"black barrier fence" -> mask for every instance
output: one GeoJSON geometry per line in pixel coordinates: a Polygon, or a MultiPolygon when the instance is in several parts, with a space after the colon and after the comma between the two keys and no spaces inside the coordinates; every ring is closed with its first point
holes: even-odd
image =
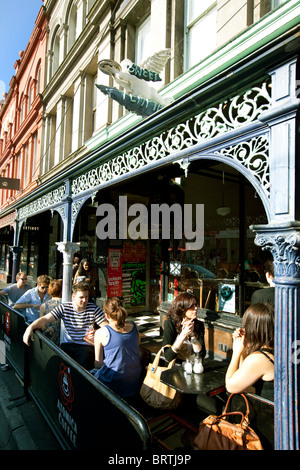
{"type": "Polygon", "coordinates": [[[97,449],[103,452],[115,451],[142,450],[151,450],[152,442],[150,429],[145,419],[125,401],[97,380],[42,334],[38,330],[34,334],[34,340],[28,348],[22,341],[24,331],[27,325],[23,316],[6,305],[0,302],[1,328],[6,351],[6,359],[24,381],[24,392],[33,399],[63,449],[68,450],[82,450],[97,449]]]}
{"type": "Polygon", "coordinates": [[[1,331],[2,329],[1,338],[4,342],[6,359],[12,366],[22,381],[25,381],[25,361],[26,347],[23,341],[23,336],[26,326],[26,320],[22,314],[14,310],[6,304],[0,301],[1,331]]]}
{"type": "Polygon", "coordinates": [[[141,415],[118,396],[98,381],[90,374],[40,333],[35,333],[35,340],[30,348],[29,360],[30,366],[30,378],[28,392],[34,400],[64,449],[97,449],[107,451],[115,449],[117,444],[118,451],[139,450],[151,450],[151,434],[147,423],[141,415]]]}

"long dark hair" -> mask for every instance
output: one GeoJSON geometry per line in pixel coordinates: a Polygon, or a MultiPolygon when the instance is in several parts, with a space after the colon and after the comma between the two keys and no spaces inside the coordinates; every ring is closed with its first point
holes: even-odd
{"type": "Polygon", "coordinates": [[[194,295],[187,292],[183,292],[176,297],[172,303],[167,314],[167,318],[171,319],[174,325],[177,332],[180,333],[181,329],[181,323],[185,316],[185,312],[189,309],[194,307],[198,305],[197,299],[194,295]]]}
{"type": "Polygon", "coordinates": [[[258,350],[264,346],[270,349],[274,349],[274,309],[270,304],[264,303],[257,303],[251,305],[245,312],[242,320],[245,331],[245,337],[244,342],[245,348],[244,355],[246,356],[258,350]]]}
{"type": "Polygon", "coordinates": [[[77,276],[82,276],[84,275],[91,270],[91,262],[87,259],[82,259],[79,265],[77,272],[77,276]],[[89,267],[87,271],[83,268],[83,264],[84,264],[87,263],[89,267]]]}
{"type": "Polygon", "coordinates": [[[122,307],[120,299],[117,297],[111,297],[106,300],[103,307],[104,313],[105,313],[113,320],[117,322],[116,326],[118,330],[124,327],[127,315],[127,311],[122,307]]]}

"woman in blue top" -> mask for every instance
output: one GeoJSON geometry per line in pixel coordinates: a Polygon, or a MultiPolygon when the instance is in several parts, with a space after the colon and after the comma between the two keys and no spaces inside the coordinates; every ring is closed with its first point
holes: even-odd
{"type": "Polygon", "coordinates": [[[141,375],[142,371],[139,350],[139,334],[136,325],[132,322],[126,322],[127,311],[122,307],[119,299],[115,297],[106,300],[103,309],[108,325],[96,330],[94,339],[95,357],[95,368],[92,372],[95,377],[119,395],[123,397],[128,397],[138,393],[141,385],[141,375]]]}

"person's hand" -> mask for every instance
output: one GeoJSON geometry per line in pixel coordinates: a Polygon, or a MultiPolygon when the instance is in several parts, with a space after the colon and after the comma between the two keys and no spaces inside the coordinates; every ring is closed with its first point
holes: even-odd
{"type": "Polygon", "coordinates": [[[182,325],[182,329],[181,333],[184,338],[187,338],[188,336],[192,336],[194,332],[194,321],[195,320],[191,319],[184,318],[181,324],[182,325]]]}
{"type": "Polygon", "coordinates": [[[32,326],[28,326],[25,331],[23,337],[23,342],[28,346],[30,345],[29,340],[34,341],[33,335],[33,331],[31,327],[32,326]]]}
{"type": "Polygon", "coordinates": [[[233,353],[237,354],[241,354],[244,348],[244,330],[241,328],[237,328],[232,335],[233,345],[233,353]]]}

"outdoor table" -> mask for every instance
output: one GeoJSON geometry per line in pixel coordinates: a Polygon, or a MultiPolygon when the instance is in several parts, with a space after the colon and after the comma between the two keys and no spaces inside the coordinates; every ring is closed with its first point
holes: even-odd
{"type": "Polygon", "coordinates": [[[204,372],[200,374],[193,373],[189,374],[186,373],[182,365],[176,365],[171,369],[162,372],[160,378],[161,382],[185,394],[206,394],[213,395],[225,389],[225,375],[229,364],[222,361],[208,359],[204,359],[203,364],[204,368],[204,372]]]}

